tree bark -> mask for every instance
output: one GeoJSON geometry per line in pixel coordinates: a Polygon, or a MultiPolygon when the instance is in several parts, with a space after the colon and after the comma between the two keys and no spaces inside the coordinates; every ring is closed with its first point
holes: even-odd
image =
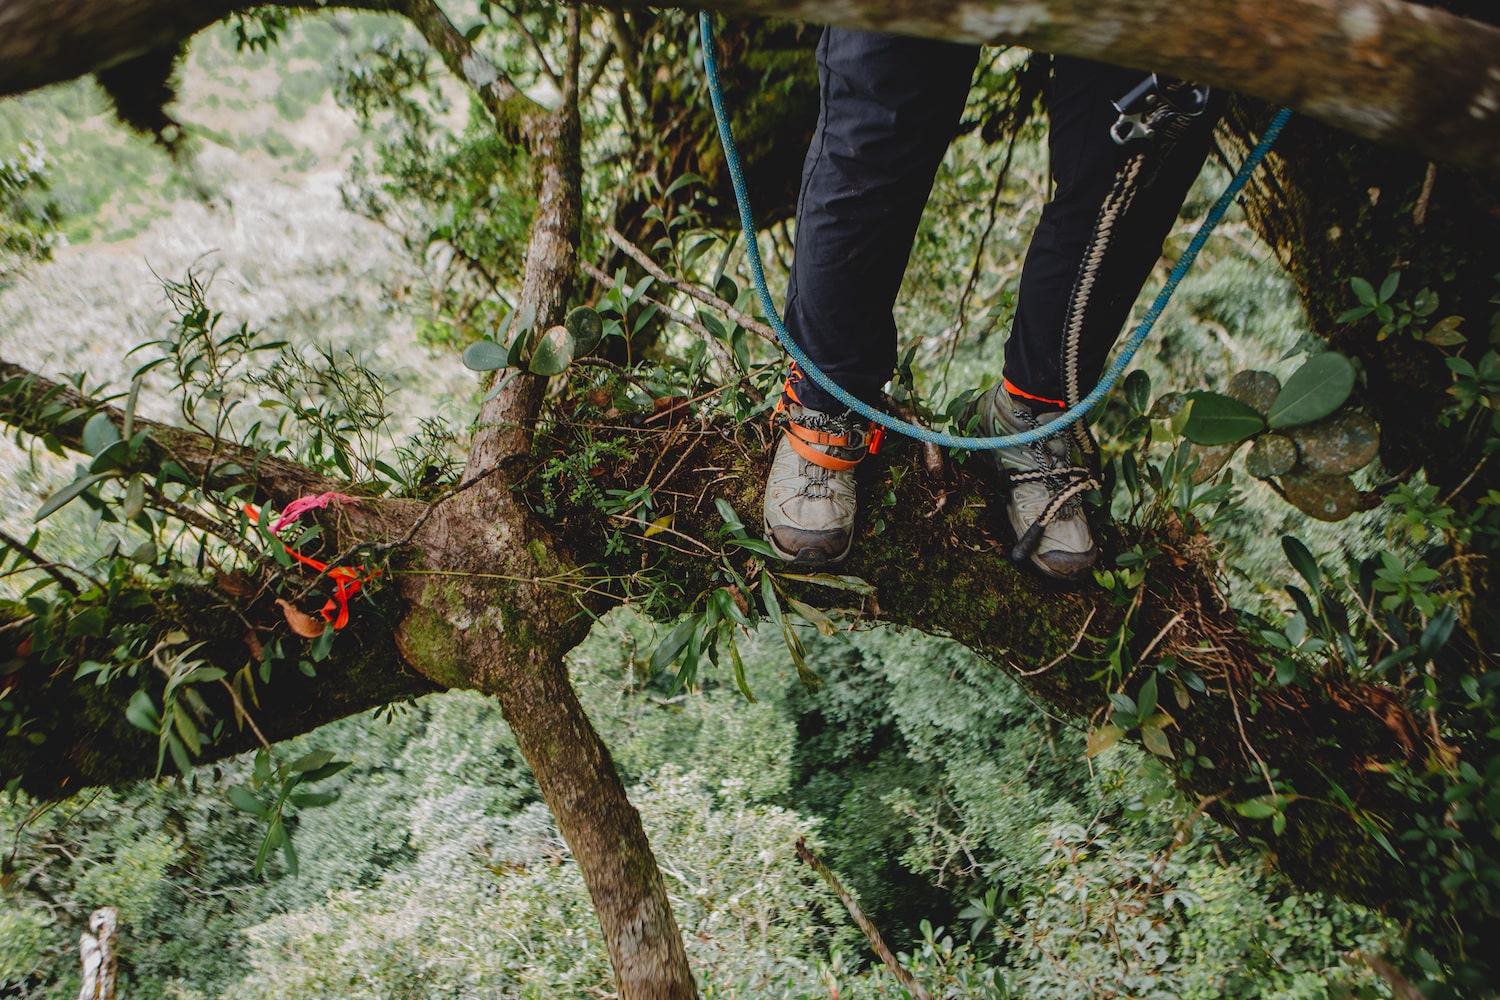
{"type": "Polygon", "coordinates": [[[117,980],[117,948],[118,912],[115,907],[107,906],[94,911],[90,918],[88,932],[82,935],[80,942],[82,977],[79,1000],[115,1000],[117,980]]]}
{"type": "MultiPolygon", "coordinates": [[[[966,0],[957,4],[935,0],[729,0],[709,4],[709,9],[985,43],[1007,43],[1159,71],[1223,87],[1279,104],[1373,141],[1414,149],[1428,158],[1494,174],[1500,170],[1500,27],[1405,0],[1206,0],[1187,5],[1168,0],[966,0]]],[[[0,0],[0,94],[20,92],[103,68],[190,35],[243,5],[179,0],[0,0]]],[[[386,0],[356,0],[339,5],[391,9],[386,0]]],[[[610,0],[615,7],[638,6],[631,0],[610,0]]],[[[282,6],[313,6],[311,0],[282,6]]]]}

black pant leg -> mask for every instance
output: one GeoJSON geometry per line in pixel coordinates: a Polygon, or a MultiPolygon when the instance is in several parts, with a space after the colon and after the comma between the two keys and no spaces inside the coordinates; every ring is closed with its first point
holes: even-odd
{"type": "MultiPolygon", "coordinates": [[[[794,261],[785,311],[787,330],[818,367],[856,397],[875,403],[896,362],[896,332],[892,310],[935,174],[960,119],[979,51],[975,46],[832,28],[826,30],[817,48],[821,94],[820,117],[805,164],[798,207],[794,261]]],[[[809,379],[802,379],[795,389],[800,400],[812,408],[833,411],[844,409],[809,379]]]]}
{"type": "Polygon", "coordinates": [[[1005,377],[1029,396],[1072,403],[1092,389],[1140,290],[1160,256],[1162,244],[1210,148],[1213,126],[1223,105],[1219,94],[1160,162],[1147,164],[1141,176],[1153,178],[1148,186],[1134,186],[1127,209],[1115,223],[1084,300],[1080,302],[1076,373],[1070,381],[1064,362],[1064,334],[1085,254],[1122,165],[1143,146],[1141,140],[1119,147],[1108,133],[1118,114],[1111,103],[1144,79],[1143,72],[1075,58],[1056,56],[1049,139],[1056,194],[1044,209],[1023,265],[1015,322],[1006,349],[1005,377]]]}

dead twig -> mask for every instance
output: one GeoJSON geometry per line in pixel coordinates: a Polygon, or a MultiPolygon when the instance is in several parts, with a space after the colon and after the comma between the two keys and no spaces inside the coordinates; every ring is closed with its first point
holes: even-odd
{"type": "Polygon", "coordinates": [[[1137,662],[1143,662],[1170,631],[1177,625],[1184,621],[1184,615],[1179,611],[1159,632],[1136,658],[1137,662]]]}
{"type": "MultiPolygon", "coordinates": [[[[4,531],[0,531],[0,544],[12,549],[23,556],[36,567],[54,579],[66,592],[75,597],[79,595],[80,591],[76,583],[64,574],[59,567],[64,566],[45,559],[37,552],[19,539],[4,531]]],[[[65,566],[71,572],[76,573],[101,591],[105,589],[104,585],[70,566],[65,566]]]]}
{"type": "Polygon", "coordinates": [[[777,344],[777,338],[770,326],[740,311],[728,302],[693,284],[671,277],[647,254],[612,227],[606,229],[606,235],[614,245],[629,256],[655,279],[721,312],[735,322],[773,345],[777,344]]]}
{"type": "MultiPolygon", "coordinates": [[[[656,306],[668,319],[688,327],[700,336],[726,378],[743,382],[745,374],[732,354],[714,336],[710,330],[694,318],[671,307],[660,301],[649,296],[643,296],[644,300],[656,306]]],[[[586,262],[580,262],[580,269],[598,282],[612,288],[617,287],[620,283],[600,269],[586,262]]]]}
{"type": "Polygon", "coordinates": [[[1097,607],[1092,607],[1088,616],[1071,646],[1064,652],[1044,666],[1031,671],[1017,671],[1017,675],[1023,677],[1035,676],[1048,671],[1072,656],[1086,636],[1088,628],[1097,613],[1097,607]]]}
{"type": "Polygon", "coordinates": [[[807,846],[804,838],[799,838],[796,847],[799,858],[811,867],[828,883],[866,938],[877,955],[901,985],[909,991],[916,1000],[932,1000],[931,996],[916,979],[899,961],[883,940],[877,928],[872,924],[834,874],[807,846]]]}

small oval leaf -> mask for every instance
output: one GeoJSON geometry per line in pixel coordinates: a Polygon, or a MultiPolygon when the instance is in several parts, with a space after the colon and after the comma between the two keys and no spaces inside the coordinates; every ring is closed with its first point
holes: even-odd
{"type": "Polygon", "coordinates": [[[1267,434],[1260,437],[1255,441],[1246,457],[1245,468],[1248,473],[1256,478],[1265,479],[1287,473],[1296,465],[1298,458],[1297,447],[1290,438],[1276,434],[1267,434]]]}
{"type": "Polygon", "coordinates": [[[1134,413],[1143,414],[1148,410],[1151,393],[1151,380],[1149,374],[1141,369],[1134,369],[1126,377],[1124,384],[1124,393],[1128,404],[1134,413]]]}
{"type": "Polygon", "coordinates": [[[1378,456],[1380,441],[1379,428],[1373,419],[1361,413],[1343,412],[1316,423],[1295,429],[1289,435],[1295,444],[1302,468],[1308,471],[1328,475],[1348,474],[1364,467],[1378,456]]]}
{"type": "Polygon", "coordinates": [[[1286,499],[1300,510],[1316,519],[1333,522],[1345,519],[1360,508],[1360,494],[1347,476],[1332,476],[1296,471],[1283,477],[1281,482],[1286,499]]]}
{"type": "Polygon", "coordinates": [[[554,326],[547,330],[538,341],[529,364],[529,370],[536,375],[550,376],[562,373],[573,360],[575,347],[574,337],[565,326],[554,326]]]}
{"type": "Polygon", "coordinates": [[[81,443],[85,451],[91,456],[97,456],[106,448],[120,439],[120,434],[107,413],[99,412],[89,418],[81,433],[81,443]]]}
{"type": "Polygon", "coordinates": [[[580,306],[569,312],[564,324],[575,341],[574,356],[584,356],[591,352],[599,343],[603,336],[603,319],[596,310],[587,306],[580,306]]]}
{"type": "Polygon", "coordinates": [[[1319,420],[1333,412],[1347,400],[1354,386],[1355,370],[1352,362],[1339,352],[1329,351],[1313,356],[1288,379],[1267,413],[1267,422],[1271,428],[1296,427],[1319,420]]]}
{"type": "Polygon", "coordinates": [[[1142,741],[1147,750],[1156,756],[1167,759],[1174,759],[1169,740],[1161,727],[1154,725],[1144,725],[1141,730],[1142,741]]]}
{"type": "Polygon", "coordinates": [[[1231,444],[1244,440],[1265,429],[1266,423],[1253,408],[1233,398],[1212,392],[1199,391],[1188,394],[1193,409],[1182,428],[1181,434],[1194,443],[1207,446],[1231,444]]]}
{"type": "Polygon", "coordinates": [[[1266,414],[1281,389],[1281,384],[1274,374],[1256,370],[1243,370],[1232,375],[1225,387],[1225,394],[1250,406],[1262,415],[1266,414]]]}
{"type": "Polygon", "coordinates": [[[491,371],[508,367],[508,352],[505,347],[492,340],[482,339],[468,346],[463,353],[463,364],[468,368],[475,371],[491,371]]]}

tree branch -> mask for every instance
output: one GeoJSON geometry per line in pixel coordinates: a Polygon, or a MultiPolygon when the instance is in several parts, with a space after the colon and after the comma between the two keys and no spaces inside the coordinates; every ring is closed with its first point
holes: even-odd
{"type": "MultiPolygon", "coordinates": [[[[1168,73],[1227,88],[1288,107],[1376,142],[1413,148],[1432,160],[1500,173],[1500,78],[1500,27],[1405,0],[1203,0],[1190,6],[1167,0],[959,0],[860,0],[725,0],[708,6],[723,13],[764,15],[980,43],[1009,43],[1168,73]]],[[[152,49],[180,41],[245,5],[217,0],[0,0],[0,94],[17,93],[107,67],[152,49]]],[[[336,0],[330,6],[400,11],[413,20],[459,78],[470,82],[500,122],[512,118],[511,102],[533,106],[485,60],[478,58],[431,0],[336,0]]],[[[608,7],[645,6],[633,0],[609,0],[608,7]]],[[[283,7],[318,7],[314,0],[296,0],[283,7]]]]}
{"type": "Polygon", "coordinates": [[[917,1000],[931,1000],[931,996],[910,971],[905,968],[884,941],[878,930],[863,912],[857,903],[840,882],[831,869],[806,846],[805,838],[799,838],[796,845],[798,857],[824,879],[846,909],[877,955],[901,985],[917,1000]]]}
{"type": "Polygon", "coordinates": [[[545,109],[525,95],[487,58],[475,49],[433,0],[392,0],[393,7],[407,18],[437,52],[449,70],[460,80],[464,81],[490,112],[502,133],[519,137],[521,121],[528,116],[545,113],[545,109]]]}

